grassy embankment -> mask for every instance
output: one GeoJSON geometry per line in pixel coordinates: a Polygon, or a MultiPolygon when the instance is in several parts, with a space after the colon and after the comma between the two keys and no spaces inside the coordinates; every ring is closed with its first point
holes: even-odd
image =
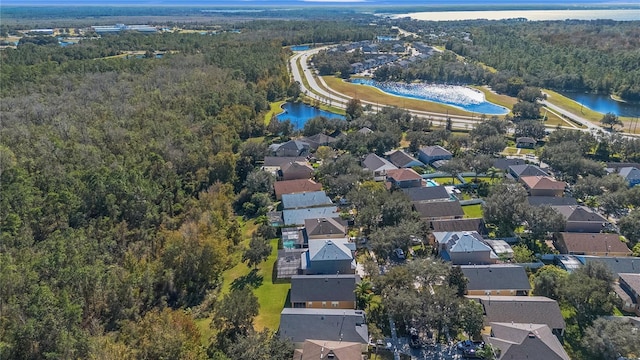
{"type": "MultiPolygon", "coordinates": [[[[242,250],[235,252],[232,256],[232,263],[237,264],[223,273],[223,280],[222,287],[220,291],[220,298],[231,291],[233,284],[247,283],[255,285],[254,289],[254,293],[258,299],[260,306],[259,313],[254,322],[254,328],[259,331],[266,328],[275,331],[279,325],[280,313],[285,304],[290,287],[290,283],[273,283],[273,272],[274,265],[277,259],[277,253],[278,239],[271,240],[272,250],[271,254],[268,259],[259,265],[256,271],[252,271],[246,264],[241,262],[242,254],[242,250]]],[[[210,328],[212,317],[197,319],[196,323],[202,335],[203,342],[207,343],[213,332],[210,328]]],[[[248,246],[251,235],[258,226],[252,221],[243,224],[243,240],[239,248],[243,249],[248,246]]]]}
{"type": "MultiPolygon", "coordinates": [[[[547,89],[542,89],[543,92],[548,94],[547,101],[572,113],[584,118],[597,125],[601,125],[600,122],[604,114],[597,112],[586,107],[577,102],[554,91],[547,89]]],[[[628,117],[618,117],[625,123],[624,130],[628,132],[628,123],[635,119],[628,117]]],[[[636,131],[640,133],[640,129],[636,131]]]]}
{"type": "Polygon", "coordinates": [[[265,114],[264,121],[265,126],[268,126],[273,116],[280,114],[282,111],[282,105],[286,102],[284,101],[276,101],[278,102],[274,102],[270,103],[270,111],[265,114]]]}

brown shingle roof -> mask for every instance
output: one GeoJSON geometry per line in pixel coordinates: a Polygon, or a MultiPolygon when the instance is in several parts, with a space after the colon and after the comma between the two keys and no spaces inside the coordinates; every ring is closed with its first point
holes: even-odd
{"type": "Polygon", "coordinates": [[[631,254],[631,252],[625,243],[620,240],[618,234],[598,233],[574,233],[564,232],[559,234],[565,244],[567,253],[583,254],[604,253],[624,253],[631,254]]]}
{"type": "Polygon", "coordinates": [[[561,313],[560,308],[557,301],[546,297],[538,296],[469,296],[470,298],[477,299],[483,306],[486,317],[486,322],[505,322],[546,324],[550,329],[565,329],[566,325],[561,313]]]}
{"type": "Polygon", "coordinates": [[[566,183],[561,181],[557,181],[549,177],[545,176],[524,176],[519,179],[525,184],[525,186],[530,189],[543,190],[564,190],[566,183]]]}
{"type": "Polygon", "coordinates": [[[280,198],[282,194],[287,194],[300,193],[305,192],[318,191],[322,189],[322,185],[310,179],[302,179],[298,180],[294,180],[278,181],[274,183],[274,187],[275,193],[277,198],[280,198]]]}
{"type": "Polygon", "coordinates": [[[408,168],[401,168],[403,169],[389,170],[387,172],[387,177],[394,179],[396,182],[401,181],[420,180],[423,178],[419,174],[412,169],[408,168]]]}

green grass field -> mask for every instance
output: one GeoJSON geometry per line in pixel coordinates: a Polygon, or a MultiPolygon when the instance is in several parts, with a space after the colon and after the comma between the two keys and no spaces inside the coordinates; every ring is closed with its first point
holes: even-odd
{"type": "Polygon", "coordinates": [[[467,205],[462,207],[466,218],[482,218],[483,214],[481,204],[476,204],[478,205],[467,205]]]}
{"type": "Polygon", "coordinates": [[[270,103],[270,110],[265,115],[264,122],[266,126],[269,125],[270,122],[273,116],[278,114],[282,112],[283,111],[281,106],[286,102],[284,101],[276,101],[278,102],[274,102],[270,103]]]}

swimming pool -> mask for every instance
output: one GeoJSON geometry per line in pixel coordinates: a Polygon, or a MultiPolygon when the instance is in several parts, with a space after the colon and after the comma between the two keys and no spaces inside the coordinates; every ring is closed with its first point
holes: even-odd
{"type": "Polygon", "coordinates": [[[426,179],[427,187],[431,187],[440,186],[440,184],[434,180],[430,179],[426,179]]]}

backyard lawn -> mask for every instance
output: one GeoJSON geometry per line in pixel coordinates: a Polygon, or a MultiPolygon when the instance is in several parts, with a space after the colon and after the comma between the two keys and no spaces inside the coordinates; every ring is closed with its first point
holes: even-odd
{"type": "MultiPolygon", "coordinates": [[[[251,269],[244,263],[240,262],[242,254],[240,250],[234,256],[234,260],[237,261],[236,265],[223,273],[223,282],[221,290],[221,296],[228,293],[233,287],[250,286],[254,288],[254,293],[258,299],[260,307],[258,316],[254,319],[254,328],[259,331],[267,328],[273,331],[277,330],[279,326],[280,314],[285,303],[290,287],[289,283],[273,284],[273,271],[274,265],[277,259],[278,239],[273,239],[271,242],[272,250],[271,254],[266,261],[262,263],[255,269],[251,269]]],[[[195,320],[203,337],[203,340],[207,341],[211,334],[209,327],[212,317],[195,320]]],[[[253,230],[247,231],[256,227],[251,223],[246,225],[245,234],[245,240],[243,244],[248,245],[250,234],[253,230]]]]}
{"type": "Polygon", "coordinates": [[[464,213],[466,218],[482,218],[483,214],[482,210],[482,206],[479,204],[475,204],[477,205],[468,205],[462,206],[464,213]]]}

